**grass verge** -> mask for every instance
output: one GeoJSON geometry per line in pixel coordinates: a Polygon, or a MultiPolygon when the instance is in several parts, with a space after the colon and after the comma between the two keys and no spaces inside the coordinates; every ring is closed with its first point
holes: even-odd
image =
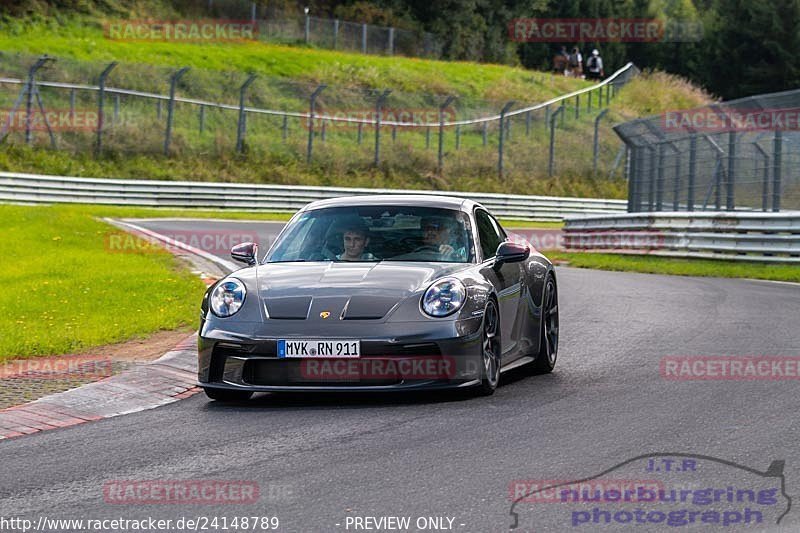
{"type": "Polygon", "coordinates": [[[706,259],[689,259],[646,256],[592,253],[578,253],[546,251],[547,257],[555,261],[566,261],[573,267],[603,270],[689,276],[759,279],[777,281],[800,282],[800,268],[790,264],[776,264],[706,259]]]}
{"type": "Polygon", "coordinates": [[[69,353],[143,336],[161,330],[169,330],[195,323],[201,298],[205,287],[201,280],[190,273],[167,251],[151,249],[145,252],[113,253],[107,248],[107,237],[117,229],[96,220],[92,215],[102,211],[76,206],[46,206],[36,207],[0,205],[0,253],[6,260],[0,275],[0,281],[10,291],[0,304],[0,314],[5,317],[0,323],[0,360],[69,353]]]}

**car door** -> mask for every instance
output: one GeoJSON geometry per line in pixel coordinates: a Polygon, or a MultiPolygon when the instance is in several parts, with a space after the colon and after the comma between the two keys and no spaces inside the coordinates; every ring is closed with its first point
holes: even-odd
{"type": "MultiPolygon", "coordinates": [[[[497,289],[498,302],[501,324],[501,342],[503,354],[510,354],[516,347],[515,325],[521,292],[521,263],[504,264],[499,268],[494,267],[494,260],[497,248],[506,238],[505,234],[500,226],[488,212],[482,209],[476,209],[475,213],[476,225],[483,263],[481,271],[485,278],[491,281],[497,289]]],[[[507,358],[503,363],[511,361],[507,358]]]]}

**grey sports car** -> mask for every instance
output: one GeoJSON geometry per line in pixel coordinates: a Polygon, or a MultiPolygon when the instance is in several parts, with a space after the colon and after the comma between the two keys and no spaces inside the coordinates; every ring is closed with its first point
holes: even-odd
{"type": "Polygon", "coordinates": [[[210,398],[225,401],[244,400],[259,391],[388,391],[449,388],[466,389],[485,395],[494,393],[503,372],[526,364],[532,373],[550,373],[556,363],[559,329],[556,275],[552,264],[520,237],[507,234],[495,218],[477,202],[445,196],[387,195],[349,197],[313,202],[294,215],[262,259],[255,243],[238,244],[231,252],[233,258],[248,265],[213,284],[203,297],[199,338],[199,383],[210,398]]]}

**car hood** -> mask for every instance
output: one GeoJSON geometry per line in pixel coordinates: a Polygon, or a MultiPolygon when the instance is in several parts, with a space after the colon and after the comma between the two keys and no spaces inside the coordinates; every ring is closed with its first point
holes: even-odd
{"type": "Polygon", "coordinates": [[[381,319],[406,298],[424,289],[434,280],[467,268],[468,264],[438,263],[391,262],[366,263],[317,262],[313,263],[269,263],[258,266],[257,279],[259,296],[270,319],[301,320],[320,317],[326,312],[330,317],[348,320],[381,319]]]}

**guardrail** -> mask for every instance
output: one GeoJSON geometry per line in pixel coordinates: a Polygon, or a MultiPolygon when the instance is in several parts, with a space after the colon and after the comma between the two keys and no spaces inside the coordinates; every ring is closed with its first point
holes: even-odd
{"type": "Polygon", "coordinates": [[[480,202],[498,216],[515,219],[560,220],[569,215],[600,213],[622,213],[628,204],[623,200],[492,194],[494,193],[325,187],[170,181],[106,179],[52,176],[5,172],[0,172],[0,201],[31,204],[52,203],[82,203],[156,207],[255,210],[293,212],[314,200],[353,195],[398,194],[446,195],[472,199],[480,202]]]}
{"type": "Polygon", "coordinates": [[[800,211],[776,213],[740,212],[696,213],[674,212],[652,213],[630,213],[622,215],[594,215],[565,219],[564,246],[569,251],[611,252],[665,256],[721,259],[745,261],[785,262],[800,263],[800,211]]]}

